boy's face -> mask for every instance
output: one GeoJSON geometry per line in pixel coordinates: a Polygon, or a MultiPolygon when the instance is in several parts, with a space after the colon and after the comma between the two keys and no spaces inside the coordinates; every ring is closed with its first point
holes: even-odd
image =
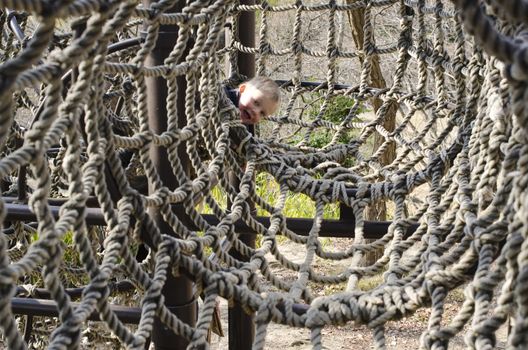
{"type": "Polygon", "coordinates": [[[259,122],[262,117],[268,116],[275,112],[279,104],[271,98],[268,94],[260,90],[249,84],[242,84],[239,88],[240,94],[239,107],[241,120],[243,124],[255,124],[259,122]]]}

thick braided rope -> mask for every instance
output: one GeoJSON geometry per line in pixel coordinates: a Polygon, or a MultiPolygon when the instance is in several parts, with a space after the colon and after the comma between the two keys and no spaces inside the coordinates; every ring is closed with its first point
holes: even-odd
{"type": "MultiPolygon", "coordinates": [[[[265,1],[247,7],[227,0],[191,2],[178,13],[168,13],[177,1],[158,1],[146,8],[134,1],[0,1],[10,11],[0,17],[7,36],[1,43],[0,125],[3,156],[0,160],[0,179],[15,179],[27,166],[29,173],[28,205],[37,218],[37,226],[14,222],[0,239],[0,323],[7,346],[18,349],[28,347],[9,307],[22,279],[41,274],[39,284],[58,305],[59,320],[46,345],[53,349],[79,346],[89,316],[96,312],[117,341],[132,349],[142,349],[150,337],[155,317],[189,341],[189,348],[207,347],[206,337],[218,296],[236,302],[257,313],[254,349],[263,349],[269,322],[309,328],[314,349],[323,348],[322,327],[354,321],[371,327],[376,348],[385,348],[385,324],[430,305],[429,322],[420,339],[422,348],[445,349],[455,335],[470,327],[466,340],[469,347],[487,349],[495,347],[497,329],[511,317],[515,321],[507,346],[522,349],[526,347],[527,292],[526,193],[528,179],[526,85],[528,73],[525,26],[527,4],[522,0],[474,2],[366,0],[362,1],[297,1],[276,7],[265,1]],[[236,51],[257,54],[257,72],[291,80],[282,110],[263,124],[261,136],[251,137],[239,122],[236,109],[226,101],[222,87],[224,59],[228,59],[236,76],[236,51]],[[204,298],[195,327],[183,323],[165,306],[162,287],[173,270],[193,277],[204,298]],[[339,202],[351,207],[355,216],[354,237],[343,251],[330,250],[319,240],[325,205],[339,202]],[[120,321],[110,307],[114,297],[111,284],[124,275],[135,286],[141,312],[139,325],[133,328],[120,321]],[[261,13],[257,47],[246,47],[235,37],[225,48],[219,47],[221,31],[228,19],[239,29],[236,14],[249,11],[261,13]],[[300,236],[286,226],[286,200],[293,193],[301,193],[313,200],[315,211],[309,236],[300,236]],[[381,198],[393,207],[392,222],[385,236],[365,244],[365,207],[381,198]],[[148,120],[148,81],[163,78],[167,85],[167,128],[154,131],[148,120]],[[362,47],[344,46],[338,27],[346,12],[361,9],[364,14],[362,47]],[[152,66],[147,61],[165,24],[179,25],[175,45],[162,65],[152,66]],[[152,146],[164,148],[177,183],[173,189],[164,184],[149,154],[152,146]],[[107,225],[104,237],[94,240],[94,231],[87,226],[87,201],[95,195],[107,225]],[[257,194],[254,177],[263,172],[279,184],[278,199],[271,203],[257,194]],[[453,320],[443,317],[447,293],[464,284],[466,299],[453,320]],[[388,40],[379,34],[379,14],[388,9],[400,19],[398,34],[388,40]],[[74,310],[61,271],[80,276],[86,287],[74,310]],[[263,236],[259,247],[251,248],[238,239],[234,224],[240,220],[263,236]],[[279,234],[304,247],[306,254],[297,263],[280,251],[279,234]],[[272,16],[291,16],[292,24],[284,45],[276,35],[272,16]],[[350,259],[347,267],[330,274],[318,271],[316,261],[350,259]],[[387,88],[373,87],[372,77],[379,59],[391,76],[387,88]],[[317,297],[309,283],[344,284],[339,294],[317,297]],[[64,19],[90,16],[77,35],[64,34],[64,19]],[[140,34],[139,48],[110,53],[113,43],[140,34]],[[312,16],[324,17],[325,28],[315,46],[309,34],[312,16]],[[301,83],[312,75],[313,62],[320,62],[322,84],[312,89],[301,83]],[[337,121],[327,118],[339,97],[352,102],[337,121]],[[359,289],[361,279],[383,273],[383,281],[369,292],[359,289]],[[47,200],[60,192],[68,194],[56,219],[47,200]],[[204,201],[219,220],[217,226],[206,222],[196,207],[204,201]],[[271,217],[268,228],[251,217],[251,202],[271,217]],[[400,108],[394,131],[383,127],[393,104],[400,108]],[[297,275],[292,281],[284,280],[272,266],[272,259],[297,275]],[[364,254],[383,248],[383,254],[372,265],[362,266],[364,254]],[[377,111],[367,116],[359,116],[374,96],[382,101],[377,111]],[[134,247],[144,240],[149,246],[148,257],[139,262],[134,247]],[[138,173],[150,185],[148,196],[131,183],[138,173]],[[156,212],[176,234],[171,236],[158,227],[152,212],[156,212]],[[396,158],[388,164],[381,161],[386,148],[397,145],[396,158]],[[232,204],[228,207],[211,193],[215,186],[222,189],[232,204]],[[308,303],[308,311],[301,316],[293,312],[293,303],[308,303]],[[80,262],[76,267],[63,261],[72,248],[80,262]],[[131,164],[125,169],[121,158],[123,150],[133,151],[131,164]],[[232,170],[241,183],[235,188],[226,178],[232,170]],[[343,73],[352,61],[358,68],[356,76],[343,73]],[[6,28],[15,15],[22,32],[6,28]],[[314,145],[314,139],[323,132],[329,136],[323,144],[314,145]],[[243,262],[230,255],[230,248],[249,258],[243,262]],[[180,205],[188,217],[178,217],[171,206],[180,205]],[[372,140],[378,133],[385,140],[373,150],[372,140]],[[284,71],[272,71],[282,60],[290,61],[284,71]],[[422,187],[427,187],[426,200],[414,199],[422,187]],[[186,83],[183,100],[178,93],[182,78],[186,83]],[[178,152],[188,154],[190,172],[178,152]],[[267,293],[260,277],[275,289],[267,293]],[[320,104],[309,100],[312,94],[319,94],[320,104]],[[24,137],[24,144],[16,146],[16,138],[24,137]],[[56,157],[49,149],[60,146],[56,157]],[[187,124],[178,128],[182,116],[187,124]]],[[[6,215],[5,201],[0,201],[0,218],[6,215]]]]}

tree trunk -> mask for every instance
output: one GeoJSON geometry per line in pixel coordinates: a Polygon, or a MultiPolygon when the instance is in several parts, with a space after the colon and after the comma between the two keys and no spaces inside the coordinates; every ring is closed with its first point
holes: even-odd
{"type": "MultiPolygon", "coordinates": [[[[363,49],[364,40],[365,8],[359,8],[348,12],[348,18],[356,48],[359,50],[363,49]]],[[[377,88],[386,88],[386,82],[383,76],[380,65],[380,60],[378,54],[370,57],[371,61],[370,86],[377,88]]],[[[381,221],[386,220],[387,212],[385,201],[378,201],[367,207],[364,214],[366,220],[381,221]]],[[[396,103],[392,103],[387,110],[383,125],[386,130],[390,132],[395,129],[397,107],[396,103]]],[[[391,142],[380,159],[380,164],[385,165],[392,163],[396,156],[396,151],[395,144],[391,142]]],[[[374,133],[374,150],[378,149],[385,141],[384,137],[377,132],[374,133]]],[[[375,113],[379,110],[384,102],[379,98],[373,98],[371,101],[375,113]]],[[[377,258],[379,254],[377,251],[366,255],[365,259],[367,264],[372,264],[377,258]]],[[[359,0],[345,0],[349,5],[359,0]]],[[[359,59],[363,64],[363,58],[359,59]]]]}

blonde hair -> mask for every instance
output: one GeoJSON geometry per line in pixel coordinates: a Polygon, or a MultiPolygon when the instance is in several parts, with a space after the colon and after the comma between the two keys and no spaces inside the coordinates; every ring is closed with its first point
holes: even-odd
{"type": "Polygon", "coordinates": [[[264,93],[268,94],[272,101],[278,103],[280,99],[280,92],[279,87],[275,81],[267,77],[258,76],[253,78],[246,82],[247,85],[250,85],[264,93]]]}

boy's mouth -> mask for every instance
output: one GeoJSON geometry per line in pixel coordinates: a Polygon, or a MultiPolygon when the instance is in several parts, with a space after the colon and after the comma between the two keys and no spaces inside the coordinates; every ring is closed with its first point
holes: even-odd
{"type": "Polygon", "coordinates": [[[244,109],[240,112],[242,112],[242,120],[249,121],[251,120],[251,117],[247,110],[244,109]]]}

